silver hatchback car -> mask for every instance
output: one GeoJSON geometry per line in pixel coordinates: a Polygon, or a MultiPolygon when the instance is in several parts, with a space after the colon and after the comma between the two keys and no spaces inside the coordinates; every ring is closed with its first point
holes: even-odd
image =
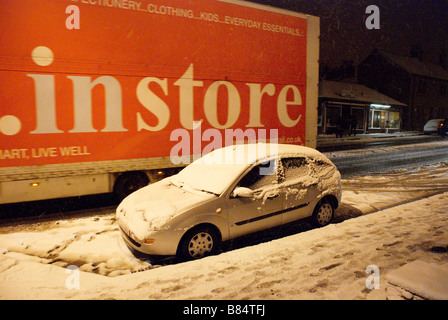
{"type": "Polygon", "coordinates": [[[309,217],[315,226],[325,226],[330,222],[341,199],[340,173],[328,158],[316,150],[301,146],[281,144],[263,144],[257,143],[231,146],[212,151],[189,165],[177,174],[147,186],[133,193],[123,200],[117,209],[116,216],[123,238],[128,246],[140,252],[151,255],[176,255],[183,259],[195,259],[217,252],[222,242],[255,232],[309,217]]]}

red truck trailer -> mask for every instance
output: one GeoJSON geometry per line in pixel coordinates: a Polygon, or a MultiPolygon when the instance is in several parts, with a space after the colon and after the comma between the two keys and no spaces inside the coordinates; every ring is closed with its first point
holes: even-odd
{"type": "Polygon", "coordinates": [[[139,187],[173,173],[186,164],[192,156],[204,153],[221,144],[235,143],[239,140],[273,140],[315,147],[317,128],[319,33],[319,18],[307,15],[244,1],[224,0],[16,0],[0,2],[0,198],[0,203],[8,203],[113,192],[123,196],[139,187]]]}

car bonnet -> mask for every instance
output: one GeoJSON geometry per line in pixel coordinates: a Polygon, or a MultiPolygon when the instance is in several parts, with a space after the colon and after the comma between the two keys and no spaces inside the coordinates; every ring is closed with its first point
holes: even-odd
{"type": "Polygon", "coordinates": [[[145,187],[133,193],[123,200],[117,209],[116,214],[117,220],[121,228],[133,235],[136,240],[142,241],[152,232],[169,228],[169,221],[181,213],[190,208],[215,197],[214,195],[198,191],[186,190],[174,185],[170,182],[170,178],[168,178],[145,187]]]}

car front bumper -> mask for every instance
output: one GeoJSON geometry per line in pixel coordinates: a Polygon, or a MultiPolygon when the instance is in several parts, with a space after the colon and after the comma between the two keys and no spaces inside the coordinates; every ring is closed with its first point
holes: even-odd
{"type": "Polygon", "coordinates": [[[145,254],[157,256],[171,256],[176,255],[177,251],[178,245],[183,234],[182,231],[169,230],[163,231],[159,231],[152,234],[150,238],[154,241],[150,244],[136,240],[127,233],[120,227],[120,231],[123,239],[127,246],[135,250],[145,254]]]}

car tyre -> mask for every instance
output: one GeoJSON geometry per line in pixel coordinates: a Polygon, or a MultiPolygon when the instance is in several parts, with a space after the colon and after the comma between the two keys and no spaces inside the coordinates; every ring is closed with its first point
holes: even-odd
{"type": "Polygon", "coordinates": [[[319,202],[316,206],[313,213],[312,218],[312,224],[317,227],[322,227],[328,225],[332,220],[334,216],[334,209],[330,202],[325,199],[323,199],[319,201],[319,202]]]}
{"type": "Polygon", "coordinates": [[[199,259],[203,257],[217,253],[220,245],[220,241],[216,231],[209,227],[205,226],[195,228],[187,232],[181,240],[178,250],[177,255],[181,260],[190,260],[199,259]]]}

